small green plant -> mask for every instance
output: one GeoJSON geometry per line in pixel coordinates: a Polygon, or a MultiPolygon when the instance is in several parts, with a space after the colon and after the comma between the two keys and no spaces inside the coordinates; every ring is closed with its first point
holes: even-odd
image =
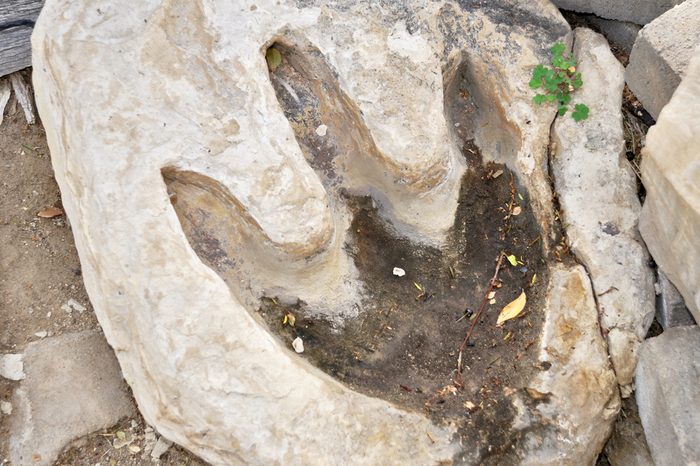
{"type": "MultiPolygon", "coordinates": [[[[550,49],[552,54],[551,67],[540,64],[533,71],[530,87],[535,90],[542,89],[543,93],[536,94],[533,98],[533,102],[538,105],[545,103],[556,103],[558,107],[558,113],[561,117],[567,113],[571,99],[571,93],[580,88],[583,84],[581,73],[577,69],[577,63],[570,52],[565,55],[566,47],[565,43],[557,42],[550,49]]],[[[578,122],[586,119],[589,114],[589,108],[584,104],[580,103],[575,105],[571,114],[574,120],[578,122]]]]}

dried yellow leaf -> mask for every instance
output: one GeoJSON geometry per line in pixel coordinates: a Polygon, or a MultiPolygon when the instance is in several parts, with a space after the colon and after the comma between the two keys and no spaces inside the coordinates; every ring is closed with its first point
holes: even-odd
{"type": "Polygon", "coordinates": [[[526,304],[526,295],[524,291],[516,299],[504,307],[500,313],[497,322],[497,326],[502,326],[504,322],[512,319],[518,317],[523,310],[526,304]]]}
{"type": "Polygon", "coordinates": [[[511,265],[513,266],[517,266],[518,262],[518,261],[515,255],[507,255],[506,257],[511,265]]]}

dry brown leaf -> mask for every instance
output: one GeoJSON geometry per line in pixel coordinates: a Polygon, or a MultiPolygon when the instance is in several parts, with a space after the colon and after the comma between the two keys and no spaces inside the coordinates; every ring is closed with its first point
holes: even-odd
{"type": "Polygon", "coordinates": [[[44,209],[37,213],[37,216],[43,218],[52,218],[57,217],[63,215],[63,211],[59,208],[55,207],[48,207],[44,209]]]}
{"type": "Polygon", "coordinates": [[[497,326],[502,326],[505,322],[514,318],[518,317],[523,310],[526,304],[526,295],[524,291],[515,300],[511,302],[503,308],[499,315],[497,322],[497,326]]]}

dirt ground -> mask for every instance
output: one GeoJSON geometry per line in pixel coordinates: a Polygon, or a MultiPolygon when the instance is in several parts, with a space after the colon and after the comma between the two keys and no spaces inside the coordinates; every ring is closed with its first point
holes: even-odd
{"type": "MultiPolygon", "coordinates": [[[[13,95],[7,106],[4,120],[0,127],[0,353],[21,353],[28,343],[45,338],[99,327],[98,323],[82,282],[81,268],[69,224],[63,215],[48,219],[36,215],[47,207],[61,207],[60,193],[54,178],[44,131],[40,123],[29,126],[13,95]],[[85,308],[83,312],[61,309],[72,299],[85,308]]],[[[139,417],[124,420],[114,427],[77,441],[77,447],[67,448],[56,464],[81,466],[108,465],[204,465],[201,461],[179,448],[171,447],[156,464],[145,453],[145,422],[139,417]],[[111,444],[118,430],[131,434],[140,451],[135,453],[127,447],[116,449],[111,444]]],[[[8,439],[9,416],[0,415],[0,465],[9,464],[8,439]]],[[[9,401],[17,383],[0,377],[0,401],[9,401]]]]}

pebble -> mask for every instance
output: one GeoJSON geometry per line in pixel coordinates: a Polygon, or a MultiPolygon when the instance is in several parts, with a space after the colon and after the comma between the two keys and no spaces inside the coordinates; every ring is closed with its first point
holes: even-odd
{"type": "Polygon", "coordinates": [[[152,459],[157,460],[172,446],[172,442],[167,440],[162,437],[159,437],[155,445],[152,450],[150,455],[152,459]]]}
{"type": "Polygon", "coordinates": [[[0,412],[2,412],[2,414],[9,415],[12,413],[12,409],[13,409],[12,405],[10,402],[2,401],[0,403],[0,412]]]}
{"type": "Polygon", "coordinates": [[[293,340],[292,345],[294,349],[297,353],[303,353],[304,351],[304,345],[303,340],[299,337],[298,337],[293,340]]]}
{"type": "Polygon", "coordinates": [[[327,126],[322,124],[323,125],[318,126],[315,131],[318,136],[322,137],[326,135],[328,127],[327,126]]]}
{"type": "Polygon", "coordinates": [[[36,332],[34,335],[40,338],[44,338],[49,334],[47,333],[49,332],[41,330],[43,331],[36,332]]]}
{"type": "Polygon", "coordinates": [[[394,267],[393,270],[393,275],[400,277],[406,276],[405,275],[406,273],[404,269],[398,267],[394,267]]]}
{"type": "Polygon", "coordinates": [[[25,378],[23,360],[23,354],[2,354],[0,357],[0,376],[10,380],[18,381],[25,378]]]}
{"type": "Polygon", "coordinates": [[[70,313],[74,310],[80,313],[86,311],[86,307],[83,306],[79,303],[73,299],[69,299],[67,303],[61,306],[61,309],[69,313],[70,313]]]}

